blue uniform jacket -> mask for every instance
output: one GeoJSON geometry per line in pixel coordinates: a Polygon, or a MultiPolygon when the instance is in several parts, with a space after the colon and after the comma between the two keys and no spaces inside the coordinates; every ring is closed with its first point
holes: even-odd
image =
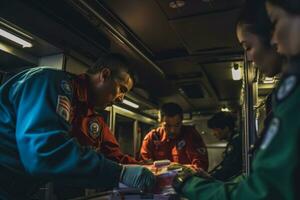
{"type": "Polygon", "coordinates": [[[72,89],[69,84],[75,77],[63,71],[41,67],[27,70],[16,75],[6,82],[0,89],[0,199],[23,199],[41,183],[45,181],[49,181],[53,180],[84,187],[111,187],[117,185],[122,167],[116,163],[105,159],[103,155],[97,153],[89,148],[84,148],[79,145],[75,138],[70,137],[71,124],[69,120],[71,111],[74,106],[72,89]]]}

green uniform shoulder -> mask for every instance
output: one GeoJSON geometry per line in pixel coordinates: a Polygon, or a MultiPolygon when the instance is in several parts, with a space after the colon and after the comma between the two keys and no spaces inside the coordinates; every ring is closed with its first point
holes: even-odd
{"type": "Polygon", "coordinates": [[[273,102],[275,102],[274,105],[273,109],[276,109],[278,105],[285,104],[290,103],[291,99],[293,100],[291,101],[298,99],[300,95],[299,87],[300,85],[300,75],[298,74],[289,74],[283,76],[281,81],[280,82],[273,95],[273,102]]]}

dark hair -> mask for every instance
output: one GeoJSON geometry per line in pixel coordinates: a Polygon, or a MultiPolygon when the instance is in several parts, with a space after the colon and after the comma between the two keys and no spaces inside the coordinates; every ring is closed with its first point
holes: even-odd
{"type": "Polygon", "coordinates": [[[118,79],[121,73],[124,72],[128,73],[132,79],[134,79],[134,75],[129,70],[129,63],[127,59],[123,56],[121,54],[117,54],[113,53],[112,54],[108,54],[101,57],[95,62],[93,66],[89,68],[86,72],[88,74],[95,74],[99,72],[104,68],[106,68],[110,69],[111,73],[111,76],[118,79]]]}
{"type": "Polygon", "coordinates": [[[179,115],[182,119],[183,117],[183,111],[182,109],[178,104],[174,103],[165,103],[167,104],[163,104],[160,110],[160,115],[161,119],[165,116],[169,117],[173,117],[177,115],[179,115]]]}
{"type": "Polygon", "coordinates": [[[248,32],[252,33],[258,36],[261,41],[267,47],[271,47],[270,42],[272,28],[272,24],[268,16],[265,5],[266,0],[247,0],[244,5],[244,6],[241,11],[240,15],[237,21],[236,27],[245,25],[244,26],[248,32]]]}
{"type": "Polygon", "coordinates": [[[300,4],[299,0],[266,0],[270,3],[276,6],[280,7],[289,13],[294,14],[298,14],[296,15],[300,14],[300,4]]]}
{"type": "Polygon", "coordinates": [[[207,124],[208,128],[212,129],[214,128],[218,128],[225,129],[223,128],[227,127],[231,130],[233,130],[235,126],[235,121],[236,121],[235,117],[232,113],[224,112],[219,112],[215,114],[214,114],[212,118],[208,120],[207,124]]]}

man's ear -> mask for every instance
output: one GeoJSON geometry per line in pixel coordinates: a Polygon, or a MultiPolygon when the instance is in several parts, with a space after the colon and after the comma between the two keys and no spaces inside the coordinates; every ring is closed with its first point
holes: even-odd
{"type": "Polygon", "coordinates": [[[107,68],[103,68],[100,73],[100,77],[104,80],[106,80],[110,78],[111,76],[111,70],[107,68]]]}

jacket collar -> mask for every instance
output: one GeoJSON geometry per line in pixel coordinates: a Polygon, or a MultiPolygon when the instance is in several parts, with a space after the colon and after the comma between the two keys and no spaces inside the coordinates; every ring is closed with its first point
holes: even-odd
{"type": "Polygon", "coordinates": [[[81,104],[85,104],[88,108],[93,109],[93,105],[92,104],[90,101],[89,83],[89,79],[87,74],[81,74],[77,76],[76,76],[74,80],[74,95],[75,101],[81,104]]]}

